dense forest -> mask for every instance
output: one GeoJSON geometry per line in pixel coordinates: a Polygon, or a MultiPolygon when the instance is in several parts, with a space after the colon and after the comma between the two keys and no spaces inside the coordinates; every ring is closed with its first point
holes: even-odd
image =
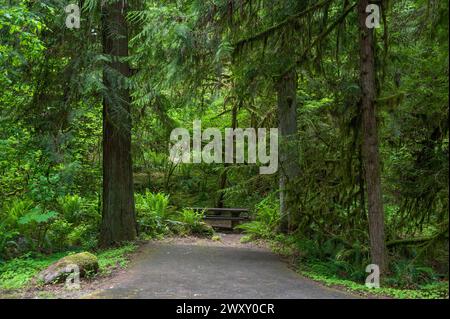
{"type": "MultiPolygon", "coordinates": [[[[191,207],[240,207],[250,209],[252,221],[238,226],[248,240],[265,240],[295,259],[300,268],[318,274],[365,283],[367,264],[379,265],[383,286],[416,289],[429,285],[448,284],[448,189],[449,158],[448,143],[448,2],[443,0],[139,0],[0,0],[0,269],[12,261],[79,249],[96,251],[136,240],[195,234],[211,237],[214,232],[191,207]],[[279,128],[278,171],[272,174],[260,174],[262,163],[231,155],[231,160],[187,163],[169,159],[174,128],[185,128],[192,134],[195,121],[201,121],[202,129],[279,128]]],[[[203,137],[202,148],[210,140],[203,137]]]]}

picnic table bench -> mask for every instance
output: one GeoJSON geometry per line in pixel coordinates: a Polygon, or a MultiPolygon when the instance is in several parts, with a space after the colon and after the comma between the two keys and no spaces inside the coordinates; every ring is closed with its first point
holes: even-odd
{"type": "Polygon", "coordinates": [[[243,222],[252,220],[249,215],[250,210],[245,208],[208,208],[192,207],[191,209],[198,212],[205,212],[204,220],[213,227],[218,228],[229,229],[233,229],[237,225],[243,222]]]}

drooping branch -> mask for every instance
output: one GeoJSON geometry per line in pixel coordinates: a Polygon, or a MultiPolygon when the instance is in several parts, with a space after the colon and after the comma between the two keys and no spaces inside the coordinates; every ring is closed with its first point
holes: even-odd
{"type": "Polygon", "coordinates": [[[341,16],[330,25],[327,29],[317,36],[317,38],[305,49],[300,58],[300,59],[297,60],[297,64],[301,64],[301,63],[314,47],[326,38],[338,25],[342,23],[350,12],[356,7],[357,3],[354,3],[354,4],[347,8],[341,16]]]}
{"type": "Polygon", "coordinates": [[[356,7],[357,3],[355,1],[355,3],[347,8],[342,15],[331,24],[327,27],[327,29],[317,36],[314,40],[303,52],[297,60],[293,63],[287,66],[288,67],[285,69],[285,73],[292,69],[301,64],[309,53],[315,47],[325,39],[337,26],[341,24],[352,10],[356,7]]]}
{"type": "Polygon", "coordinates": [[[233,55],[237,54],[247,45],[251,43],[261,41],[265,41],[269,37],[279,30],[285,27],[291,23],[295,21],[304,17],[310,13],[326,5],[331,4],[332,0],[325,0],[314,5],[294,15],[290,16],[279,23],[267,29],[247,38],[240,40],[233,45],[234,49],[233,55]]]}
{"type": "Polygon", "coordinates": [[[394,240],[387,242],[386,245],[387,247],[391,247],[403,245],[411,245],[424,243],[432,241],[438,239],[443,238],[447,238],[447,240],[449,235],[448,231],[448,227],[443,229],[435,234],[430,236],[427,236],[419,237],[402,239],[394,240]]]}

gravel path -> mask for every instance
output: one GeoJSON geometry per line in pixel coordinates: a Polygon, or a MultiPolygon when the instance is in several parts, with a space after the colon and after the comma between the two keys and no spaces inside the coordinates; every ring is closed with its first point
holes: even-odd
{"type": "Polygon", "coordinates": [[[242,299],[273,298],[298,299],[305,298],[356,298],[350,294],[326,287],[299,275],[288,267],[280,258],[265,248],[250,244],[241,244],[239,240],[240,236],[233,234],[221,234],[221,241],[201,240],[192,238],[167,240],[160,242],[151,242],[143,247],[141,252],[124,273],[111,279],[104,288],[89,294],[85,298],[209,298],[217,299],[230,298],[242,299]]]}

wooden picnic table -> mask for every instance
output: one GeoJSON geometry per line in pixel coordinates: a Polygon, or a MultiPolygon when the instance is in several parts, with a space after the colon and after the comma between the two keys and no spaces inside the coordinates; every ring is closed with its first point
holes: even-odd
{"type": "Polygon", "coordinates": [[[218,228],[229,228],[233,229],[234,227],[242,222],[251,220],[249,214],[250,210],[246,208],[213,208],[195,207],[191,207],[192,210],[199,212],[205,212],[204,219],[212,226],[218,228]],[[230,223],[223,223],[228,222],[230,223]]]}

